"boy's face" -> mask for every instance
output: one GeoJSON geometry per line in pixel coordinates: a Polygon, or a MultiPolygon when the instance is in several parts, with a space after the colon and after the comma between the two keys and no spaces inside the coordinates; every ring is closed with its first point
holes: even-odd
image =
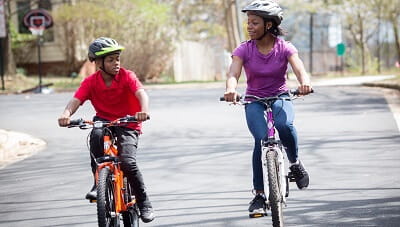
{"type": "MultiPolygon", "coordinates": [[[[118,74],[118,73],[120,69],[120,54],[118,53],[110,55],[109,55],[104,58],[104,70],[109,73],[114,75],[118,74]]],[[[96,64],[98,67],[102,67],[102,59],[96,59],[96,64]]]]}

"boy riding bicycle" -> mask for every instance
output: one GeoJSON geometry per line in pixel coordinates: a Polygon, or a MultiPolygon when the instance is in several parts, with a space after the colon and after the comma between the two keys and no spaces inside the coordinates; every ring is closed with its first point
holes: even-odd
{"type": "MultiPolygon", "coordinates": [[[[133,72],[120,67],[120,52],[125,49],[111,38],[102,37],[95,40],[90,44],[88,52],[88,57],[91,62],[95,62],[98,71],[84,79],[58,120],[60,127],[68,126],[70,122],[70,118],[85,101],[90,100],[96,112],[93,120],[107,120],[111,121],[129,115],[133,115],[140,122],[130,124],[126,127],[119,127],[114,129],[118,139],[118,146],[120,152],[121,167],[131,183],[137,201],[141,216],[142,222],[151,222],[154,218],[153,208],[147,194],[142,175],[137,165],[136,156],[138,142],[138,138],[141,132],[141,121],[147,120],[149,116],[148,111],[148,96],[141,83],[133,72]]],[[[90,152],[97,158],[103,156],[103,133],[101,129],[93,129],[90,134],[90,152]]],[[[90,192],[87,193],[86,199],[95,200],[97,195],[96,188],[96,184],[94,184],[90,192]]],[[[96,169],[96,164],[91,154],[91,165],[94,176],[96,169]]]]}

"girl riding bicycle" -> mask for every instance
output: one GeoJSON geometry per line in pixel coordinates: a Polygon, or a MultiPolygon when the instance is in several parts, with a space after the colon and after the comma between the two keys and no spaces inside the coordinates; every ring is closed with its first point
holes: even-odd
{"type": "MultiPolygon", "coordinates": [[[[99,70],[83,80],[80,86],[75,93],[74,97],[70,100],[62,114],[58,119],[59,125],[63,127],[68,126],[70,122],[70,118],[85,101],[90,100],[96,112],[94,120],[107,120],[112,121],[116,119],[130,115],[134,116],[140,122],[148,119],[148,96],[141,83],[133,72],[120,67],[120,54],[124,47],[120,46],[114,39],[102,37],[95,40],[89,45],[88,56],[90,61],[95,62],[96,66],[99,70]]],[[[136,156],[138,142],[138,138],[141,132],[141,123],[133,123],[125,127],[117,127],[113,129],[117,136],[118,148],[120,151],[121,168],[131,182],[140,212],[141,218],[143,222],[149,222],[154,219],[154,215],[151,203],[147,195],[142,175],[137,165],[136,156]]],[[[93,129],[90,135],[90,152],[97,158],[103,156],[103,133],[102,129],[93,129]]],[[[96,185],[94,184],[91,190],[86,196],[88,200],[96,200],[96,185]]],[[[91,163],[93,175],[95,174],[96,168],[96,163],[91,155],[91,163]]]]}
{"type": "MultiPolygon", "coordinates": [[[[248,19],[247,29],[251,40],[241,43],[233,52],[231,65],[227,76],[226,87],[226,91],[224,95],[225,100],[229,102],[236,102],[238,94],[236,89],[242,68],[243,67],[246,73],[247,81],[246,95],[251,95],[262,97],[278,96],[283,97],[288,96],[288,88],[286,84],[286,73],[289,62],[299,82],[298,88],[300,95],[306,95],[312,91],[309,77],[299,56],[296,48],[290,43],[283,40],[279,36],[284,35],[280,26],[283,13],[281,8],[274,0],[255,0],[241,11],[247,13],[248,19]]],[[[254,199],[250,203],[249,211],[251,215],[259,213],[265,215],[266,203],[266,197],[264,193],[263,173],[261,155],[261,141],[266,135],[267,128],[266,121],[264,117],[264,106],[258,102],[254,102],[245,106],[245,111],[248,128],[253,136],[255,142],[252,159],[253,173],[253,184],[255,195],[254,199]]],[[[309,181],[309,177],[302,163],[298,157],[298,149],[296,128],[293,126],[294,114],[292,102],[288,100],[276,100],[272,107],[276,127],[279,133],[280,138],[287,151],[287,155],[290,162],[290,169],[296,179],[296,183],[299,189],[307,188],[309,181]]]]}

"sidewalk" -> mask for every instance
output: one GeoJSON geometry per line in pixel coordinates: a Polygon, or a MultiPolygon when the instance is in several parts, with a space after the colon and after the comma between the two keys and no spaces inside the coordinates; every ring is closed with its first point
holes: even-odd
{"type": "Polygon", "coordinates": [[[22,160],[38,152],[46,147],[45,141],[23,133],[11,131],[0,129],[0,169],[15,162],[22,160]]]}

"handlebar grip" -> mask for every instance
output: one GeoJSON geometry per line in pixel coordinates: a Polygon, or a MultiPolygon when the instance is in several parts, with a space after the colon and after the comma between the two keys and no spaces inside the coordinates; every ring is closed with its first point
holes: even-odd
{"type": "MultiPolygon", "coordinates": [[[[243,98],[239,95],[236,97],[236,101],[240,101],[241,98],[243,98]]],[[[220,97],[219,101],[226,101],[224,97],[220,97]]]]}
{"type": "MultiPolygon", "coordinates": [[[[138,120],[134,117],[136,116],[127,116],[126,119],[128,121],[136,121],[138,120]]],[[[150,116],[147,116],[147,120],[150,120],[150,116]]]]}
{"type": "Polygon", "coordinates": [[[83,124],[83,119],[82,118],[78,119],[70,120],[70,122],[69,126],[78,126],[82,124],[83,124]]]}
{"type": "MultiPolygon", "coordinates": [[[[300,94],[298,89],[291,89],[290,92],[292,94],[295,96],[301,95],[300,94]]],[[[312,88],[310,93],[314,93],[314,91],[312,88]]]]}

